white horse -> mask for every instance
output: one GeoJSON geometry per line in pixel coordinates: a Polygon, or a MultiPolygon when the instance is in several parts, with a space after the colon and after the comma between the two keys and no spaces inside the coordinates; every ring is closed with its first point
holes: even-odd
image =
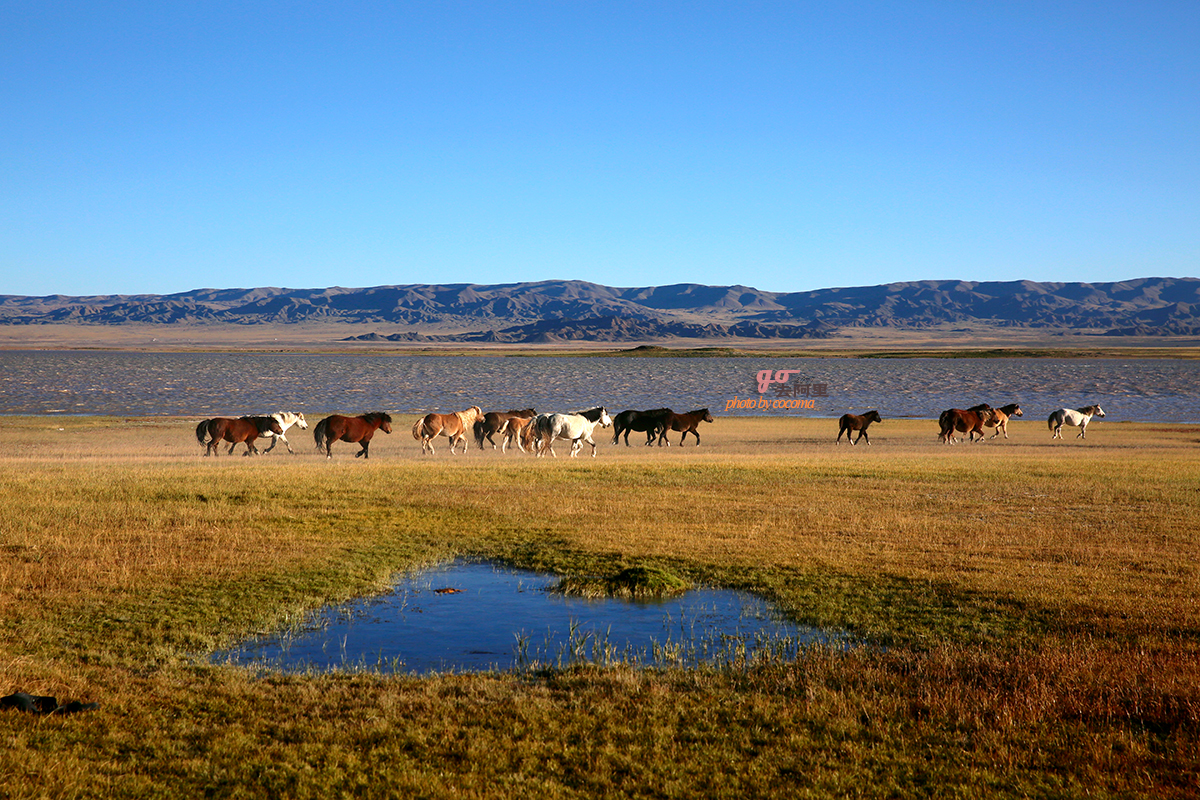
{"type": "Polygon", "coordinates": [[[612,421],[603,406],[573,414],[560,414],[538,415],[530,425],[534,427],[533,436],[535,441],[534,452],[540,457],[547,449],[553,457],[557,457],[551,445],[555,439],[571,440],[572,444],[570,456],[575,458],[581,449],[583,441],[589,443],[592,449],[591,456],[596,457],[596,444],[591,436],[597,424],[606,428],[612,425],[612,421]]]}
{"type": "Polygon", "coordinates": [[[294,425],[303,430],[307,429],[308,425],[302,412],[279,411],[269,416],[277,421],[282,429],[282,433],[278,434],[269,431],[259,435],[272,439],[271,445],[263,452],[268,454],[280,440],[287,446],[288,452],[294,454],[293,450],[285,435],[288,428],[294,425]]]}
{"type": "Polygon", "coordinates": [[[1092,417],[1097,416],[1102,418],[1106,415],[1099,405],[1092,405],[1073,410],[1066,408],[1059,409],[1051,413],[1048,419],[1048,426],[1053,432],[1053,439],[1061,438],[1060,430],[1064,424],[1081,428],[1077,438],[1085,438],[1086,428],[1092,417]]]}

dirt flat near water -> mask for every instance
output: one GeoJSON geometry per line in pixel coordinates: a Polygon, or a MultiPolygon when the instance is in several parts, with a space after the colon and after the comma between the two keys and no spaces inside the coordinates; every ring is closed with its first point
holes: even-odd
{"type": "Polygon", "coordinates": [[[840,356],[863,354],[941,354],[947,352],[988,355],[1042,350],[1057,357],[1119,355],[1127,357],[1200,357],[1200,337],[1113,337],[1094,332],[1037,330],[979,326],[951,329],[905,330],[886,328],[845,328],[830,339],[684,339],[620,342],[566,342],[543,344],[498,344],[354,342],[345,339],[374,332],[383,336],[412,330],[411,326],[332,322],[253,325],[127,324],[123,325],[52,324],[0,326],[0,350],[50,349],[90,349],[183,352],[189,351],[423,353],[484,355],[594,353],[618,353],[644,346],[699,353],[711,350],[722,354],[753,353],[840,356]]]}

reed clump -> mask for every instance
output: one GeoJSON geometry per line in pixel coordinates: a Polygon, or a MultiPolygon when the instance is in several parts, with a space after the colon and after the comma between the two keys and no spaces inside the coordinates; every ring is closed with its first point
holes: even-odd
{"type": "Polygon", "coordinates": [[[638,599],[663,598],[684,593],[692,586],[689,582],[663,569],[652,566],[636,566],[623,569],[615,575],[604,577],[566,576],[559,580],[553,590],[566,595],[589,597],[620,597],[638,599]]]}

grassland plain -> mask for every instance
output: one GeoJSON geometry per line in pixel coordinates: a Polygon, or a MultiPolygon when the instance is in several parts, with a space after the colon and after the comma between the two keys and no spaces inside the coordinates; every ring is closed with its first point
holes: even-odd
{"type": "Polygon", "coordinates": [[[835,422],[789,418],[722,418],[704,428],[704,446],[660,448],[602,445],[598,459],[540,459],[489,451],[423,458],[400,416],[392,436],[377,436],[369,462],[353,459],[354,445],[337,444],[326,461],[297,432],[298,455],[203,458],[189,419],[77,417],[0,419],[0,689],[99,702],[99,709],[70,717],[0,713],[0,795],[14,797],[632,796],[1112,796],[1195,797],[1200,790],[1200,427],[1101,422],[1082,440],[1052,441],[1043,421],[1013,422],[1010,439],[957,447],[937,444],[934,421],[889,421],[871,429],[873,446],[834,446],[835,422]],[[776,601],[799,622],[847,630],[865,644],[847,649],[813,648],[794,661],[745,664],[736,669],[638,670],[622,665],[421,678],[372,674],[267,675],[207,662],[205,655],[251,633],[289,627],[322,604],[385,589],[396,572],[468,554],[571,575],[614,575],[627,567],[655,566],[695,581],[753,590],[776,601]]]}

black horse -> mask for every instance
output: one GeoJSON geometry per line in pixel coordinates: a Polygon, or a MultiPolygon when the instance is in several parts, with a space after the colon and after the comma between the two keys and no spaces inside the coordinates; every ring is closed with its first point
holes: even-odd
{"type": "Polygon", "coordinates": [[[647,433],[647,446],[651,445],[666,424],[667,417],[673,413],[668,407],[643,411],[635,410],[626,410],[621,412],[613,418],[614,435],[613,444],[620,444],[620,437],[624,434],[626,446],[629,446],[628,437],[630,431],[639,431],[647,433]]]}

